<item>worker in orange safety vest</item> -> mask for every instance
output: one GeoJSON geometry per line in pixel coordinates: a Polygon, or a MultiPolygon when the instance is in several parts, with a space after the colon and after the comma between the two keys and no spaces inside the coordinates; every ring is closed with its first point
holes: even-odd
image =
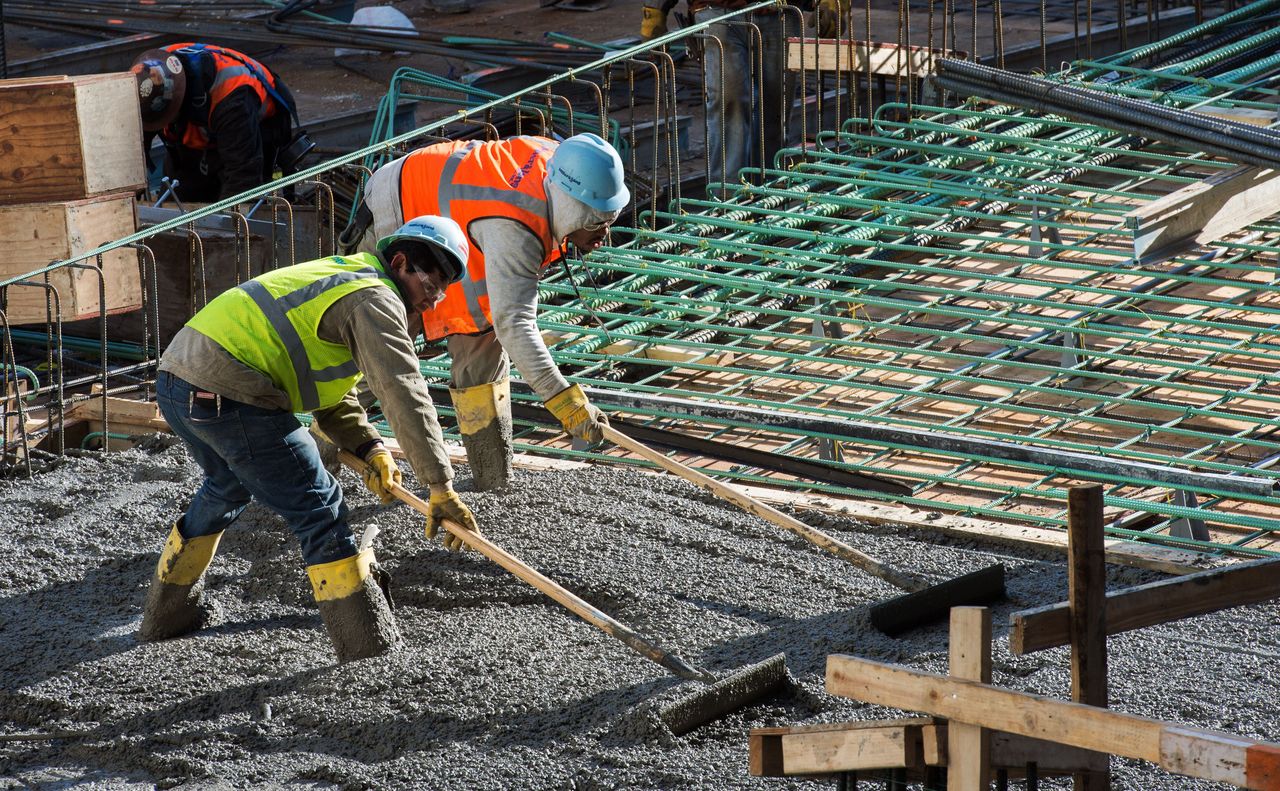
{"type": "Polygon", "coordinates": [[[610,226],[630,200],[619,155],[604,139],[586,132],[559,142],[537,136],[518,136],[496,141],[460,141],[427,146],[380,167],[366,183],[363,204],[342,238],[346,248],[364,252],[389,228],[394,229],[406,217],[434,214],[454,219],[472,242],[465,277],[447,289],[444,301],[421,316],[428,340],[445,339],[452,362],[450,391],[477,490],[505,488],[511,476],[511,423],[509,369],[511,362],[572,437],[598,443],[607,420],[576,384],[570,385],[552,359],[536,324],[538,280],[549,266],[564,255],[566,242],[587,253],[602,245],[610,226]]]}
{"type": "Polygon", "coordinates": [[[182,201],[213,202],[271,182],[276,173],[294,173],[301,156],[290,144],[297,119],[296,104],[284,81],[257,60],[229,48],[190,42],[174,44],[140,54],[131,68],[136,78],[144,132],[144,150],[149,152],[151,142],[158,134],[166,149],[165,175],[180,182],[175,192],[182,201]]]}

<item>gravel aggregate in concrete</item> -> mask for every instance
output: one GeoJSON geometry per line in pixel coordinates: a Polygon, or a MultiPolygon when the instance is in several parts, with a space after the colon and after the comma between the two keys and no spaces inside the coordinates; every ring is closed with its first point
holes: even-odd
{"type": "MultiPolygon", "coordinates": [[[[900,712],[827,695],[822,688],[826,655],[839,652],[945,673],[945,624],[889,638],[870,627],[866,608],[900,592],[779,529],[674,478],[609,467],[559,472],[516,471],[514,488],[504,493],[474,493],[464,466],[456,483],[490,538],[598,607],[685,659],[721,675],[784,651],[792,688],[677,739],[655,724],[654,707],[682,698],[697,685],[680,681],[474,553],[452,554],[422,536],[422,518],[404,506],[381,507],[349,471],[342,476],[356,533],[376,524],[378,558],[394,577],[396,614],[407,648],[392,655],[337,666],[311,595],[297,544],[279,519],[254,504],[225,536],[207,576],[207,592],[220,608],[217,621],[194,636],[153,644],[135,640],[145,591],[169,525],[200,481],[199,471],[180,444],[159,435],[131,451],[68,458],[32,479],[0,480],[0,551],[8,562],[0,581],[0,788],[157,788],[424,789],[783,788],[790,783],[748,776],[746,731],[754,727],[901,716],[900,712]],[[5,734],[62,734],[49,741],[4,741],[5,734]]],[[[1280,609],[1273,604],[1235,609],[1111,638],[1109,658],[1114,709],[1261,738],[1280,739],[1275,663],[1280,656],[1280,609]]],[[[994,607],[996,684],[1059,697],[1070,695],[1066,648],[1015,658],[1004,640],[1009,612],[1064,599],[1067,580],[1060,555],[954,540],[904,528],[871,527],[839,515],[804,513],[800,517],[890,564],[940,580],[999,562],[1007,564],[1009,600],[994,607]]],[[[1209,789],[1227,787],[1169,775],[1147,765],[1113,758],[1115,789],[1209,789]]],[[[1152,572],[1110,567],[1111,589],[1158,579],[1152,572]]],[[[805,788],[832,787],[828,780],[802,782],[805,788]]]]}

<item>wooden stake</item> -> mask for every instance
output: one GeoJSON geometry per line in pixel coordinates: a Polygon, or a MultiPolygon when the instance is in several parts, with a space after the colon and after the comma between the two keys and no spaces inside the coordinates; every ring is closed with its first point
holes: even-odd
{"type": "MultiPolygon", "coordinates": [[[[952,677],[988,684],[991,679],[991,622],[989,609],[981,607],[956,607],[951,610],[949,658],[949,670],[952,677]]],[[[990,781],[990,732],[980,726],[953,721],[948,724],[948,790],[953,791],[987,791],[990,781]]]]}
{"type": "MultiPolygon", "coordinates": [[[[1107,708],[1107,671],[1105,610],[1106,583],[1103,511],[1103,491],[1100,483],[1071,487],[1068,498],[1069,591],[1071,652],[1072,700],[1101,708],[1107,708]]],[[[1106,791],[1109,787],[1109,772],[1083,772],[1075,775],[1074,786],[1076,791],[1106,791]]]]}

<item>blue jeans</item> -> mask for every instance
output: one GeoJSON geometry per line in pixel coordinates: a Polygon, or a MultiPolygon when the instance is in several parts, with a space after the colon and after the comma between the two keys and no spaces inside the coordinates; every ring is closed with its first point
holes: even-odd
{"type": "MultiPolygon", "coordinates": [[[[710,40],[703,41],[707,86],[706,109],[708,121],[707,157],[711,182],[737,183],[737,173],[745,166],[772,166],[775,154],[788,142],[783,133],[784,122],[789,131],[794,101],[794,81],[785,68],[785,42],[783,36],[783,12],[768,14],[757,14],[711,25],[705,32],[721,41],[721,46],[710,40]],[[755,44],[755,33],[746,23],[748,17],[759,28],[763,49],[755,44]],[[759,85],[753,75],[763,73],[763,95],[759,97],[759,85]],[[763,127],[764,161],[760,161],[762,119],[763,127]],[[763,72],[756,62],[757,56],[762,59],[763,72]]],[[[700,23],[723,16],[727,12],[724,8],[708,7],[696,11],[695,21],[700,23]]],[[[795,14],[786,17],[788,35],[799,35],[795,14]]]]}
{"type": "Polygon", "coordinates": [[[336,479],[324,469],[314,440],[291,412],[261,408],[223,398],[218,401],[193,397],[198,389],[183,379],[162,370],[155,379],[158,407],[173,431],[182,438],[207,477],[189,505],[179,529],[185,539],[221,532],[236,520],[253,497],[283,518],[299,540],[306,565],[325,563],[355,555],[356,545],[347,521],[347,509],[336,479]]]}

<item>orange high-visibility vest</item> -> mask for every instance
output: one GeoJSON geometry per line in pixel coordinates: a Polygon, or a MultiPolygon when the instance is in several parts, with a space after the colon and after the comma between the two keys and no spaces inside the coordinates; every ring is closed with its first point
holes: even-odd
{"type": "Polygon", "coordinates": [[[544,255],[540,266],[544,268],[559,257],[559,245],[551,233],[545,185],[546,164],[557,144],[550,139],[532,136],[519,136],[491,142],[471,141],[449,142],[428,146],[410,153],[403,163],[400,176],[400,200],[405,221],[423,215],[440,215],[455,220],[472,241],[465,274],[461,282],[449,285],[441,302],[422,316],[426,338],[434,340],[453,334],[471,334],[493,327],[483,253],[470,236],[468,228],[472,221],[497,217],[511,219],[528,228],[542,243],[544,255]]]}
{"type": "MultiPolygon", "coordinates": [[[[261,108],[259,120],[274,116],[278,110],[277,103],[269,94],[276,89],[276,77],[260,63],[246,55],[227,48],[188,42],[166,46],[162,49],[173,54],[185,48],[194,48],[200,52],[207,52],[214,58],[216,73],[210,92],[207,118],[211,119],[216,106],[234,90],[246,85],[250,86],[258,96],[261,108]],[[263,79],[269,81],[269,87],[263,84],[263,79]]],[[[210,140],[208,128],[187,119],[180,135],[173,135],[167,127],[160,135],[171,142],[178,142],[190,149],[202,150],[214,147],[210,140]]]]}

